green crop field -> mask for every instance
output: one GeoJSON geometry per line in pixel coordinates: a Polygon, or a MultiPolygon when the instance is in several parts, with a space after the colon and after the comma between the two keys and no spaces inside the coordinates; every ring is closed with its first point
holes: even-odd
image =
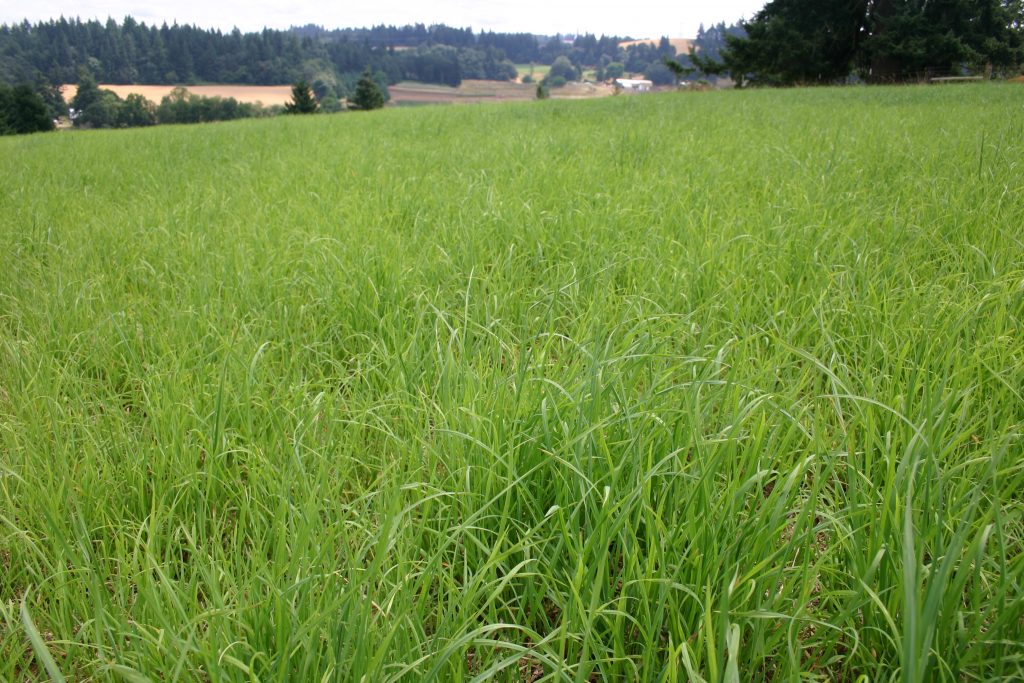
{"type": "Polygon", "coordinates": [[[544,64],[517,64],[515,65],[520,77],[527,75],[534,77],[537,81],[548,75],[550,69],[550,65],[544,64]]]}
{"type": "Polygon", "coordinates": [[[147,129],[44,134],[0,142],[0,680],[140,681],[992,681],[1024,677],[1024,86],[964,86],[693,93],[402,110],[147,129]]]}

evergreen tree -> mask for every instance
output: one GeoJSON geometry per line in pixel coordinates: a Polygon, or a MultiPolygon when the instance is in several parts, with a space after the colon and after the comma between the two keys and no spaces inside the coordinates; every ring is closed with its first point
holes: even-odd
{"type": "Polygon", "coordinates": [[[747,36],[726,35],[727,46],[717,63],[706,57],[695,56],[692,61],[706,73],[730,72],[739,83],[746,79],[758,84],[777,85],[828,83],[845,80],[855,70],[872,82],[898,81],[928,76],[1015,69],[1024,59],[1024,12],[1020,0],[771,0],[744,26],[747,36]]]}
{"type": "Polygon", "coordinates": [[[723,58],[734,76],[746,77],[759,84],[778,85],[840,82],[849,75],[866,23],[869,0],[773,0],[755,15],[752,21],[743,25],[748,35],[744,38],[728,36],[723,58]]]}
{"type": "Polygon", "coordinates": [[[675,87],[679,86],[681,80],[695,71],[691,68],[683,66],[680,62],[668,57],[663,57],[663,63],[672,74],[675,87]]]}
{"type": "Polygon", "coordinates": [[[868,20],[870,34],[865,41],[859,64],[866,76],[876,82],[888,82],[939,75],[959,75],[964,69],[989,75],[996,69],[1011,69],[1021,63],[1024,34],[1024,9],[1018,0],[946,0],[942,2],[925,2],[921,0],[875,0],[872,4],[868,20]]]}
{"type": "Polygon", "coordinates": [[[292,101],[285,104],[285,111],[289,114],[308,114],[315,113],[318,107],[318,103],[311,87],[305,80],[301,80],[292,85],[292,101]]]}
{"type": "Polygon", "coordinates": [[[372,110],[384,107],[385,98],[383,93],[373,77],[371,70],[368,67],[363,73],[356,86],[351,102],[357,108],[361,110],[372,110]]]}

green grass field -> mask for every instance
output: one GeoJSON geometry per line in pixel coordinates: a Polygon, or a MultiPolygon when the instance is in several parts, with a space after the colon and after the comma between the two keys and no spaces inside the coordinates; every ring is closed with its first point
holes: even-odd
{"type": "Polygon", "coordinates": [[[535,81],[538,81],[545,77],[550,71],[550,65],[542,64],[530,64],[517,64],[515,65],[520,77],[527,75],[531,75],[535,81]]]}
{"type": "Polygon", "coordinates": [[[696,93],[405,110],[120,131],[54,133],[0,141],[0,680],[141,681],[989,681],[1024,677],[1024,438],[1024,87],[995,85],[696,93]]]}

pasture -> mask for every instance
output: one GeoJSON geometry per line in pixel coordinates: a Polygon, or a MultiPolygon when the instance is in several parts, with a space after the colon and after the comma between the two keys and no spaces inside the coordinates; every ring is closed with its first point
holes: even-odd
{"type": "Polygon", "coordinates": [[[524,75],[525,76],[530,75],[535,81],[539,81],[545,77],[550,72],[550,65],[544,64],[527,64],[516,64],[516,68],[519,74],[520,81],[524,75]]]}
{"type": "Polygon", "coordinates": [[[742,680],[923,681],[1010,680],[1024,676],[1024,520],[1024,337],[1024,88],[1014,85],[731,91],[427,108],[115,131],[66,132],[0,139],[0,634],[0,680],[147,681],[738,681],[742,680]]]}

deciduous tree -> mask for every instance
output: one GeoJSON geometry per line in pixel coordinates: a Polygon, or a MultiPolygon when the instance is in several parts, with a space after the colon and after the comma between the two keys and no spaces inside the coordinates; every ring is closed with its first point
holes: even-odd
{"type": "Polygon", "coordinates": [[[9,88],[0,83],[0,134],[22,134],[52,130],[54,126],[44,101],[42,97],[29,85],[20,85],[13,88],[9,88]]]}
{"type": "Polygon", "coordinates": [[[619,62],[610,62],[605,69],[605,77],[608,79],[615,79],[623,77],[625,70],[623,63],[619,62]]]}
{"type": "Polygon", "coordinates": [[[137,127],[155,125],[157,121],[155,104],[140,94],[132,93],[127,95],[119,110],[119,125],[126,127],[137,127]]]}
{"type": "Polygon", "coordinates": [[[99,88],[93,78],[86,71],[80,73],[77,92],[71,102],[71,106],[75,111],[74,126],[84,128],[109,128],[118,126],[122,101],[113,91],[99,88]]]}
{"type": "Polygon", "coordinates": [[[556,58],[551,66],[548,74],[548,78],[562,77],[566,81],[574,81],[579,79],[579,72],[569,59],[564,55],[556,58]]]}

